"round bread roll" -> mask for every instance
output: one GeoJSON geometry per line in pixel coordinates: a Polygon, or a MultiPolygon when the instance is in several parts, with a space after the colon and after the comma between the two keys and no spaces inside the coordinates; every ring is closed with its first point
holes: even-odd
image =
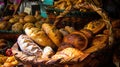
{"type": "Polygon", "coordinates": [[[6,21],[1,21],[0,24],[0,30],[7,30],[11,27],[11,23],[10,23],[6,21]]]}
{"type": "Polygon", "coordinates": [[[12,18],[8,21],[13,24],[19,21],[19,19],[17,18],[12,18]]]}
{"type": "Polygon", "coordinates": [[[20,23],[14,23],[16,24],[12,25],[12,31],[18,32],[22,32],[23,30],[23,25],[20,23]]]}
{"type": "Polygon", "coordinates": [[[25,33],[33,40],[41,46],[45,47],[46,46],[51,46],[53,48],[57,47],[55,45],[46,34],[45,32],[38,28],[34,27],[28,28],[29,27],[25,28],[25,33]]]}
{"type": "Polygon", "coordinates": [[[77,32],[72,32],[72,33],[68,35],[63,38],[63,42],[67,44],[74,45],[72,46],[80,50],[84,50],[87,46],[88,44],[88,40],[84,33],[76,31],[77,32]]]}
{"type": "Polygon", "coordinates": [[[24,18],[19,18],[19,22],[23,24],[27,23],[26,22],[25,23],[24,18]]]}
{"type": "Polygon", "coordinates": [[[24,21],[27,22],[33,23],[37,20],[36,19],[35,17],[31,15],[28,15],[24,17],[24,21]]]}
{"type": "Polygon", "coordinates": [[[48,24],[49,23],[44,23],[43,25],[42,23],[42,28],[48,36],[55,44],[58,48],[59,47],[61,42],[62,42],[62,33],[52,25],[48,24]]]}

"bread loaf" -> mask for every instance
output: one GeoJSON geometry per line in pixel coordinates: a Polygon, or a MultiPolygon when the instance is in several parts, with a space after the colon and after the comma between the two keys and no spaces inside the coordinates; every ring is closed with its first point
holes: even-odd
{"type": "Polygon", "coordinates": [[[57,47],[55,45],[49,38],[44,31],[40,30],[39,28],[33,27],[31,28],[27,28],[25,29],[25,33],[33,40],[38,44],[39,44],[39,45],[44,47],[45,46],[51,46],[53,48],[57,47]]]}
{"type": "Polygon", "coordinates": [[[45,24],[42,24],[42,28],[49,37],[55,44],[58,48],[59,47],[62,40],[62,33],[60,33],[60,31],[53,26],[47,23],[43,23],[45,24]]]}
{"type": "Polygon", "coordinates": [[[32,41],[34,40],[31,40],[27,35],[23,35],[23,34],[19,36],[17,40],[17,42],[21,50],[28,55],[41,55],[42,54],[42,50],[37,44],[32,41]]]}

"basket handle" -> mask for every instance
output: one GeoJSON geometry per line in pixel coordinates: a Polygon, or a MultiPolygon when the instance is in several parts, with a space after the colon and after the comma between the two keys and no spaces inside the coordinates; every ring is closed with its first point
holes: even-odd
{"type": "MultiPolygon", "coordinates": [[[[91,9],[99,14],[105,23],[107,28],[109,31],[109,45],[112,45],[114,39],[113,38],[112,30],[112,26],[109,18],[106,12],[101,8],[87,2],[83,2],[85,3],[80,4],[82,3],[78,3],[73,6],[73,8],[78,9],[82,8],[91,9]]],[[[56,18],[53,25],[56,26],[61,19],[68,13],[69,13],[72,8],[72,6],[70,6],[66,8],[63,13],[62,13],[58,16],[56,18]]]]}
{"type": "Polygon", "coordinates": [[[113,39],[112,26],[109,18],[106,12],[101,8],[89,3],[86,2],[82,4],[77,4],[73,7],[78,9],[82,8],[91,9],[99,14],[105,23],[107,28],[109,31],[109,45],[112,45],[114,39],[113,39]]]}

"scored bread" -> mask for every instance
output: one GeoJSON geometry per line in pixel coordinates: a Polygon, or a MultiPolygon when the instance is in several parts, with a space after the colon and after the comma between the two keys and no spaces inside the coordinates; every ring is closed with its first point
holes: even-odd
{"type": "Polygon", "coordinates": [[[34,27],[28,28],[28,26],[25,30],[25,33],[33,40],[41,46],[44,46],[42,47],[47,46],[52,46],[50,47],[55,48],[55,45],[49,38],[45,33],[45,32],[38,28],[34,27]]]}
{"type": "Polygon", "coordinates": [[[42,24],[42,28],[52,41],[54,42],[57,47],[59,47],[62,40],[62,33],[52,25],[47,23],[43,23],[45,24],[42,24]]]}
{"type": "Polygon", "coordinates": [[[17,42],[17,43],[22,51],[26,54],[29,55],[42,55],[42,50],[36,43],[35,44],[33,40],[26,35],[22,34],[18,37],[17,42]]]}

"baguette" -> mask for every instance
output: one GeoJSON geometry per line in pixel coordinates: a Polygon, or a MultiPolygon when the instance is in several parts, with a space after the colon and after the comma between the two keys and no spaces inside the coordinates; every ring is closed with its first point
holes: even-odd
{"type": "Polygon", "coordinates": [[[53,26],[47,23],[44,23],[42,26],[42,28],[48,36],[55,44],[58,48],[59,47],[62,40],[62,33],[60,33],[60,31],[53,26]]]}

